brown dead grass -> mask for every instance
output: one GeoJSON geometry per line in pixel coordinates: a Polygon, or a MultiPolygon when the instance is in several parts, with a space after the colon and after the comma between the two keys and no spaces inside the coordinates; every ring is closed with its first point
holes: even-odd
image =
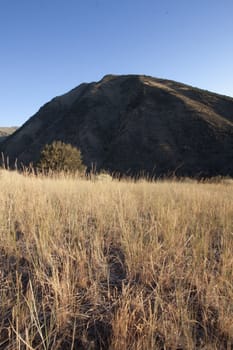
{"type": "Polygon", "coordinates": [[[20,175],[14,172],[0,171],[0,349],[110,349],[114,350],[143,349],[233,349],[233,184],[231,180],[214,184],[190,182],[163,181],[151,183],[144,181],[135,183],[127,181],[91,181],[61,177],[54,179],[20,175]]]}

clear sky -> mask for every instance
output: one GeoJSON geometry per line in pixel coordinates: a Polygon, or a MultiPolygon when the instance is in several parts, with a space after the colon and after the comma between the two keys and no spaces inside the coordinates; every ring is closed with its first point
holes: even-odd
{"type": "Polygon", "coordinates": [[[83,82],[99,81],[105,74],[143,74],[174,80],[227,95],[233,96],[233,0],[69,0],[0,0],[0,126],[20,125],[36,112],[44,104],[54,97],[63,94],[83,82]]]}

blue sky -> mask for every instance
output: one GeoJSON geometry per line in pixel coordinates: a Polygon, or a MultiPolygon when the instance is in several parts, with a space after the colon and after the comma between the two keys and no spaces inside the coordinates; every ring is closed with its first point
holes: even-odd
{"type": "Polygon", "coordinates": [[[227,0],[77,0],[0,0],[0,126],[20,125],[36,112],[39,108],[53,97],[64,93],[83,82],[97,81],[107,74],[142,74],[171,79],[227,95],[233,96],[233,0],[227,0]]]}

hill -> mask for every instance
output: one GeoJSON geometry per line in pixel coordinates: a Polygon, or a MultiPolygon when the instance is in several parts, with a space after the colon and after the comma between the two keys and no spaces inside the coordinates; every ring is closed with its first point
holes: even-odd
{"type": "Polygon", "coordinates": [[[152,175],[164,175],[173,174],[185,176],[198,176],[233,175],[233,99],[172,81],[159,79],[146,76],[132,75],[118,76],[108,75],[98,82],[82,84],[64,95],[55,98],[45,105],[19,129],[1,145],[1,149],[14,162],[15,158],[26,164],[37,161],[42,147],[47,143],[57,140],[68,142],[81,149],[85,163],[89,168],[93,165],[97,168],[119,173],[135,175],[143,172],[152,175]]]}
{"type": "Polygon", "coordinates": [[[0,127],[0,142],[6,139],[6,137],[7,137],[12,134],[17,130],[17,127],[0,127]]]}

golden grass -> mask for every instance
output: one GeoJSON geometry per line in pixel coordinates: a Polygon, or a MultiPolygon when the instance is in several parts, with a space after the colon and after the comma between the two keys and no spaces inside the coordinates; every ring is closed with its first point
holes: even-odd
{"type": "Polygon", "coordinates": [[[91,181],[66,177],[48,178],[21,175],[14,172],[0,171],[0,349],[110,349],[114,350],[141,349],[233,349],[233,184],[231,180],[215,184],[194,182],[160,181],[152,183],[141,181],[136,183],[128,181],[91,181]]]}

